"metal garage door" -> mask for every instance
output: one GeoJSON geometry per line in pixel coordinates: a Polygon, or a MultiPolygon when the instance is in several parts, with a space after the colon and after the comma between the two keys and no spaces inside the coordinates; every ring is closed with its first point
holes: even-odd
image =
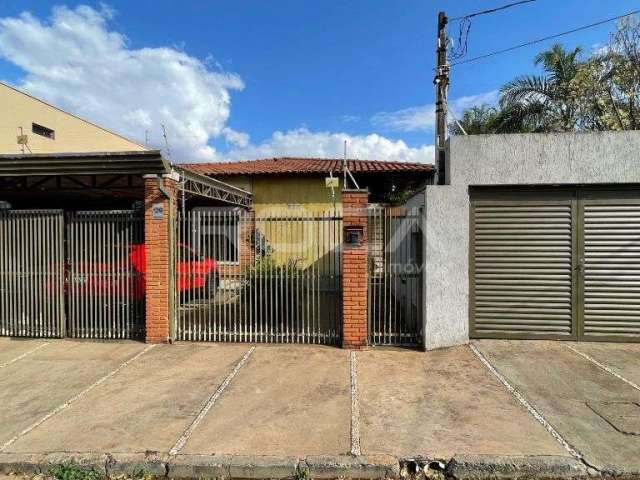
{"type": "Polygon", "coordinates": [[[640,194],[631,190],[611,190],[580,188],[552,189],[523,189],[519,191],[507,191],[499,189],[477,189],[472,192],[471,205],[470,257],[470,336],[476,338],[542,338],[587,340],[640,341],[640,194]]]}
{"type": "Polygon", "coordinates": [[[521,193],[499,197],[486,196],[473,199],[471,217],[471,321],[471,335],[475,337],[514,338],[574,338],[574,311],[572,299],[572,253],[575,242],[573,230],[573,198],[564,194],[538,197],[521,193]]]}
{"type": "Polygon", "coordinates": [[[581,302],[585,306],[580,312],[580,335],[589,340],[607,340],[640,341],[640,195],[636,193],[622,192],[594,192],[586,193],[580,203],[580,219],[583,224],[579,255],[580,260],[581,302]]]}

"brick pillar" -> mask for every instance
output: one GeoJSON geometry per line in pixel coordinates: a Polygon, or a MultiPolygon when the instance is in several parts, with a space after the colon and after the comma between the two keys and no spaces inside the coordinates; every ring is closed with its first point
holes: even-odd
{"type": "Polygon", "coordinates": [[[367,345],[368,336],[367,331],[367,264],[368,252],[367,229],[368,190],[342,190],[344,240],[342,269],[343,291],[343,348],[359,349],[367,345]],[[347,237],[350,229],[356,232],[361,232],[362,236],[361,241],[357,244],[349,243],[347,237]]]}
{"type": "Polygon", "coordinates": [[[170,244],[174,234],[172,227],[175,216],[177,178],[173,174],[164,176],[150,175],[144,176],[145,198],[145,235],[146,269],[145,279],[146,291],[146,325],[145,342],[150,343],[164,343],[170,340],[171,297],[172,293],[171,288],[172,281],[171,274],[171,253],[170,244]]]}

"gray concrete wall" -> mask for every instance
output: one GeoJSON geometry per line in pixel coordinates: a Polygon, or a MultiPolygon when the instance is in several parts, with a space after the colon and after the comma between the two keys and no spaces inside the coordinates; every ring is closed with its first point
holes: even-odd
{"type": "Polygon", "coordinates": [[[432,349],[468,342],[469,194],[469,186],[512,185],[552,185],[640,183],[640,132],[603,132],[597,133],[528,134],[461,136],[452,137],[449,146],[450,186],[427,186],[426,195],[427,214],[425,348],[432,349]]]}

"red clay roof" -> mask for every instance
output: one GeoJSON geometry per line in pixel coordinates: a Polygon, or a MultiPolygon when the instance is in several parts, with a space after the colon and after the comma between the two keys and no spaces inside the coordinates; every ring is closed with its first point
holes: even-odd
{"type": "MultiPolygon", "coordinates": [[[[342,172],[342,159],[303,158],[280,157],[274,158],[245,161],[186,164],[180,166],[202,174],[219,176],[230,175],[257,175],[280,174],[304,174],[342,172]]],[[[433,172],[433,165],[429,164],[394,161],[362,160],[347,159],[347,167],[353,173],[362,173],[423,172],[433,172]]]]}

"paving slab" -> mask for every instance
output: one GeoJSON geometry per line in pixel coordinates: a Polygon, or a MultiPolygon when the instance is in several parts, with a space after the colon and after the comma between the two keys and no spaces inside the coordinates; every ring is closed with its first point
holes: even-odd
{"type": "Polygon", "coordinates": [[[8,363],[13,361],[26,354],[27,355],[31,352],[37,349],[47,342],[44,341],[21,339],[4,338],[0,337],[0,371],[8,363]]]}
{"type": "MultiPolygon", "coordinates": [[[[612,417],[611,406],[623,407],[640,402],[640,392],[572,351],[563,342],[482,340],[474,343],[490,362],[509,382],[523,394],[558,432],[576,449],[582,454],[588,463],[599,469],[612,470],[640,471],[640,436],[625,434],[614,427],[603,415],[612,417]]],[[[610,346],[612,353],[620,354],[619,344],[610,346]]]]}
{"type": "Polygon", "coordinates": [[[208,397],[222,381],[249,347],[241,345],[219,345],[181,344],[177,345],[158,345],[72,405],[11,445],[8,451],[17,453],[69,451],[80,452],[143,452],[147,450],[167,452],[199,412],[208,397]]]}
{"type": "Polygon", "coordinates": [[[300,346],[258,346],[250,359],[230,384],[218,401],[195,431],[181,453],[190,454],[288,455],[343,454],[350,450],[350,384],[348,351],[328,347],[300,346]]]}
{"type": "MultiPolygon", "coordinates": [[[[136,342],[115,343],[79,342],[58,340],[40,349],[19,361],[0,369],[0,421],[0,446],[65,402],[142,350],[145,346],[136,342]]],[[[34,348],[41,342],[33,341],[34,348]]]]}
{"type": "Polygon", "coordinates": [[[507,391],[474,355],[468,346],[463,346],[428,352],[420,352],[396,349],[371,350],[358,353],[358,381],[360,405],[361,446],[363,454],[383,453],[407,457],[429,455],[435,458],[449,458],[456,454],[517,455],[569,455],[553,438],[507,391]]]}
{"type": "Polygon", "coordinates": [[[569,344],[577,350],[587,355],[637,385],[640,385],[640,344],[608,343],[580,342],[582,343],[572,342],[569,344]]]}

